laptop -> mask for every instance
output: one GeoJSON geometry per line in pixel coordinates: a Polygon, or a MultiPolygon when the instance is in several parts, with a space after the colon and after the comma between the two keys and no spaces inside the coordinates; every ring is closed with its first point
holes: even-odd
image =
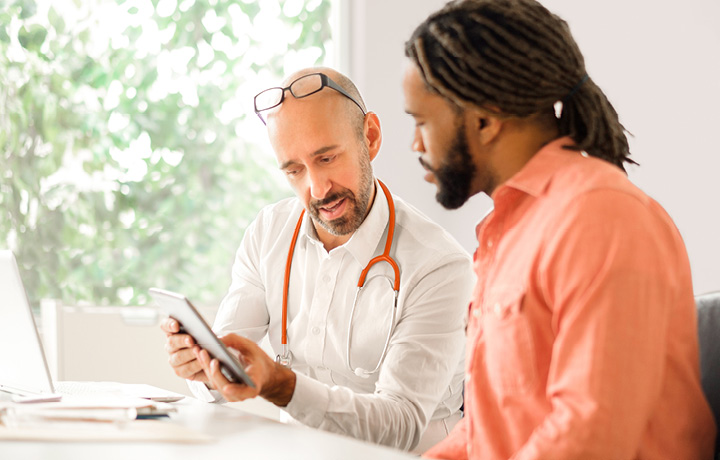
{"type": "Polygon", "coordinates": [[[0,250],[0,391],[13,395],[13,400],[20,402],[59,401],[63,394],[74,395],[103,392],[103,393],[122,392],[129,396],[164,402],[172,402],[184,398],[180,394],[141,384],[115,384],[104,382],[54,382],[49,371],[44,351],[20,275],[14,254],[9,250],[0,250]]]}

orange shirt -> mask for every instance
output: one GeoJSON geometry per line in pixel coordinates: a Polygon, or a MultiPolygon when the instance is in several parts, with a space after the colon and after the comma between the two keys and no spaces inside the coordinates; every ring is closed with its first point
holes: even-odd
{"type": "Polygon", "coordinates": [[[620,169],[604,161],[562,148],[573,143],[564,137],[545,146],[522,169],[493,193],[495,208],[478,226],[478,242],[474,265],[478,280],[469,313],[465,390],[465,416],[445,440],[426,453],[425,457],[452,459],[661,459],[684,460],[711,459],[714,446],[715,422],[700,386],[696,315],[689,263],[681,236],[665,211],[630,182],[620,169]]]}

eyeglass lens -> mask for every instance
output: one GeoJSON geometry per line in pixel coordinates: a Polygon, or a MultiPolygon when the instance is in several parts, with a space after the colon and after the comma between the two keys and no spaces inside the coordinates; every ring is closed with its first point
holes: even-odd
{"type": "Polygon", "coordinates": [[[321,90],[323,86],[321,74],[311,74],[299,78],[293,82],[289,87],[284,89],[277,87],[266,90],[256,96],[255,102],[257,111],[267,110],[276,106],[282,103],[284,91],[289,89],[295,98],[302,98],[321,90]]]}

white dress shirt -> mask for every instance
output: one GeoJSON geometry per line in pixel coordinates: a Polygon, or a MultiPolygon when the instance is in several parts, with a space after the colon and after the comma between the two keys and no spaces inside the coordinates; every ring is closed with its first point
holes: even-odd
{"type": "MultiPolygon", "coordinates": [[[[292,368],[297,376],[295,391],[285,411],[304,425],[406,450],[440,441],[459,418],[462,394],[466,312],[475,278],[469,256],[447,232],[395,196],[396,226],[391,255],[400,267],[400,285],[397,315],[388,351],[379,371],[366,378],[357,376],[349,368],[346,357],[349,318],[360,273],[372,258],[382,253],[385,245],[389,212],[387,199],[378,186],[373,206],[365,220],[347,243],[328,252],[318,239],[310,218],[305,214],[293,257],[288,300],[288,342],[293,358],[292,368]],[[421,437],[429,423],[433,428],[422,442],[421,437]]],[[[264,208],[246,231],[233,266],[231,286],[219,309],[213,328],[218,335],[237,333],[259,343],[267,333],[275,354],[281,350],[283,280],[289,246],[303,206],[297,198],[291,198],[264,208]]],[[[371,268],[354,314],[350,358],[353,368],[374,369],[381,357],[392,315],[393,293],[391,285],[382,275],[394,279],[390,265],[382,262],[371,268]]],[[[189,382],[194,394],[202,399],[217,401],[219,394],[193,382],[189,382]]]]}

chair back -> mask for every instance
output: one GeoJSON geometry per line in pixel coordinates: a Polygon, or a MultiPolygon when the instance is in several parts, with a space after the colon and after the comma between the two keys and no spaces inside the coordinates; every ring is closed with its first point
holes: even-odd
{"type": "MultiPolygon", "coordinates": [[[[717,425],[720,426],[720,291],[696,296],[700,355],[701,383],[707,399],[710,405],[717,425]]],[[[720,436],[716,438],[715,458],[720,459],[720,436]]]]}

